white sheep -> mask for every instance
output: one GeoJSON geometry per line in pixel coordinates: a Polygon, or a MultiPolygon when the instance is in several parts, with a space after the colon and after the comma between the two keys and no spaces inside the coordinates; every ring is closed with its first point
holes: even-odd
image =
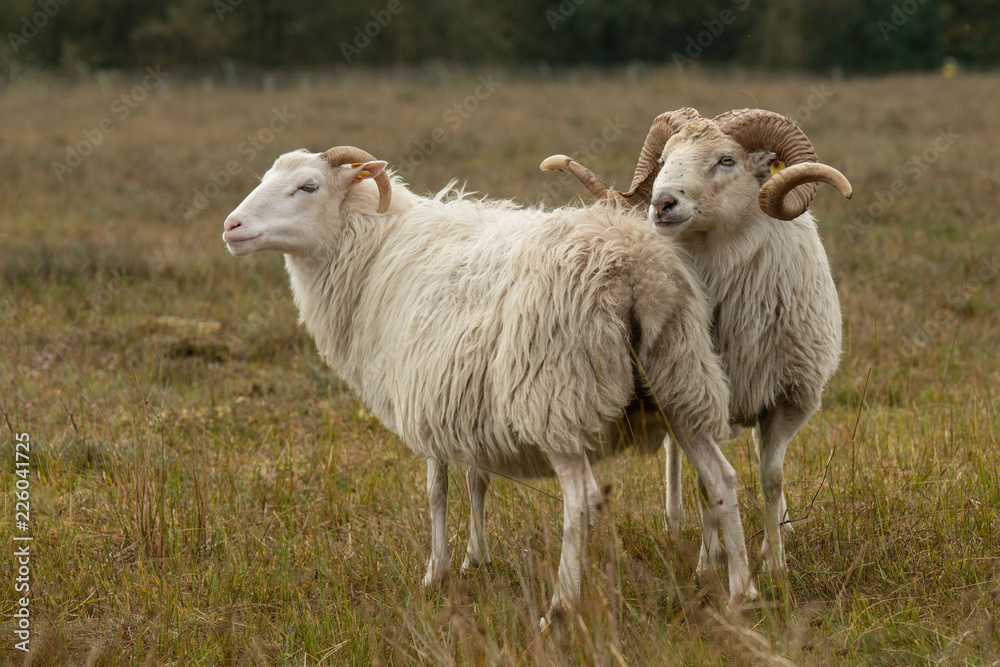
{"type": "MultiPolygon", "coordinates": [[[[713,308],[712,335],[731,387],[730,417],[736,436],[743,427],[753,427],[765,507],[765,538],[760,552],[765,567],[785,568],[781,528],[790,529],[783,487],[783,462],[789,441],[820,405],[822,390],[838,365],[841,348],[841,316],[836,288],[813,215],[806,211],[820,181],[836,186],[849,199],[852,191],[849,181],[834,168],[819,163],[807,137],[793,122],[776,113],[755,109],[732,111],[708,121],[690,107],[663,114],[655,120],[642,149],[630,190],[622,194],[609,189],[595,174],[566,156],[553,156],[542,162],[541,169],[573,172],[594,195],[646,213],[656,229],[685,247],[713,308]]],[[[677,447],[667,440],[667,521],[676,532],[683,519],[680,491],[680,461],[677,447]]],[[[710,537],[700,560],[718,560],[710,537]]]]}
{"type": "MultiPolygon", "coordinates": [[[[601,206],[590,209],[521,209],[506,201],[477,200],[445,190],[435,198],[418,197],[385,171],[387,164],[356,148],[340,146],[324,153],[294,152],[280,156],[253,192],[227,217],[223,237],[234,256],[268,249],[284,253],[296,305],[323,358],[352,388],[376,416],[427,461],[432,550],[424,585],[438,585],[449,571],[446,537],[447,465],[465,462],[473,508],[465,568],[489,559],[483,532],[483,500],[492,473],[518,477],[555,474],[563,491],[564,535],[558,575],[548,619],[579,593],[583,545],[601,494],[590,463],[622,446],[621,431],[644,431],[646,421],[622,421],[637,398],[654,397],[705,487],[707,532],[722,530],[728,553],[730,595],[735,602],[758,595],[750,577],[735,491],[735,472],[714,442],[728,434],[728,388],[708,335],[709,313],[697,282],[671,244],[631,213],[601,206]]],[[[664,428],[644,445],[648,452],[658,448],[664,428]]]]}

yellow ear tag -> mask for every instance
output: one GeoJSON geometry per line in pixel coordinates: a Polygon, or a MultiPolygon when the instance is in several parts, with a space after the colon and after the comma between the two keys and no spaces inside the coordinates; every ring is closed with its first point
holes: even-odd
{"type": "Polygon", "coordinates": [[[360,166],[365,163],[360,163],[361,162],[357,163],[352,163],[351,162],[350,167],[355,168],[360,166]]]}
{"type": "Polygon", "coordinates": [[[771,162],[770,169],[770,173],[773,175],[777,174],[780,171],[786,168],[785,163],[779,160],[775,160],[771,162]]]}
{"type": "Polygon", "coordinates": [[[356,178],[361,179],[367,178],[371,176],[371,172],[367,170],[363,170],[359,171],[356,178]]]}

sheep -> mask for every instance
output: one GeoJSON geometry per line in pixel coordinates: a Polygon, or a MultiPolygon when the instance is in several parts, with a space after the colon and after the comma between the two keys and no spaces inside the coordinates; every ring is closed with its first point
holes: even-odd
{"type": "Polygon", "coordinates": [[[630,443],[638,450],[656,451],[668,425],[696,469],[705,494],[708,528],[722,531],[727,546],[731,603],[755,598],[735,494],[735,472],[715,442],[728,433],[728,387],[708,334],[709,316],[704,296],[673,245],[629,212],[606,208],[521,209],[509,202],[472,198],[450,185],[435,197],[419,197],[386,171],[387,163],[346,145],[316,155],[304,149],[280,156],[258,185],[225,220],[223,239],[234,256],[271,249],[283,253],[295,304],[321,355],[385,425],[427,462],[427,487],[431,519],[431,550],[423,585],[438,586],[449,573],[446,536],[447,466],[466,463],[472,515],[464,568],[489,562],[484,533],[484,495],[493,474],[515,477],[556,476],[563,493],[563,544],[553,596],[543,627],[575,600],[580,590],[583,545],[602,496],[590,464],[630,443]],[[657,405],[666,425],[626,409],[657,405]]]}
{"type": "MultiPolygon", "coordinates": [[[[836,186],[847,199],[853,194],[849,181],[837,169],[819,163],[807,137],[792,121],[776,113],[757,109],[734,110],[708,121],[690,107],[657,116],[643,146],[630,190],[624,193],[611,190],[591,171],[562,154],[545,159],[540,169],[573,172],[595,196],[646,214],[660,233],[677,241],[686,251],[711,303],[713,339],[731,387],[730,416],[734,439],[744,427],[751,427],[760,463],[760,475],[765,511],[765,536],[759,553],[765,569],[786,570],[782,531],[791,529],[783,487],[783,463],[789,441],[820,406],[822,390],[840,362],[842,323],[837,291],[813,215],[806,210],[821,181],[836,186]]],[[[684,519],[680,493],[680,458],[675,444],[666,439],[666,513],[669,525],[675,533],[684,519]]],[[[700,562],[718,560],[717,542],[705,537],[700,562]]]]}

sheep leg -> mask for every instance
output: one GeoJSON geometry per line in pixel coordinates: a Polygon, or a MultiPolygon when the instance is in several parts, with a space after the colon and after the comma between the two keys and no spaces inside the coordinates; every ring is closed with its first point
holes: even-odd
{"type": "Polygon", "coordinates": [[[549,453],[548,459],[562,489],[564,518],[563,540],[557,581],[549,610],[539,624],[543,629],[555,619],[564,614],[568,605],[578,598],[581,586],[584,550],[591,525],[601,498],[601,493],[593,474],[586,452],[575,454],[549,453]]]}
{"type": "Polygon", "coordinates": [[[423,583],[424,587],[435,587],[441,584],[449,572],[449,558],[447,552],[447,498],[448,488],[447,465],[432,459],[427,459],[427,489],[431,520],[431,553],[423,583]]]}
{"type": "Polygon", "coordinates": [[[668,527],[672,536],[676,540],[685,517],[682,499],[681,486],[681,474],[682,470],[681,449],[678,443],[667,434],[664,440],[666,478],[666,518],[668,527]]]}
{"type": "Polygon", "coordinates": [[[490,483],[490,476],[486,471],[469,466],[466,473],[467,484],[470,498],[470,535],[465,557],[461,569],[463,573],[471,568],[490,564],[490,556],[485,534],[485,518],[484,514],[485,496],[490,483]]]}
{"type": "Polygon", "coordinates": [[[703,527],[705,536],[703,546],[710,563],[712,558],[711,542],[721,528],[728,560],[730,600],[732,604],[741,604],[745,599],[755,600],[759,595],[750,576],[744,536],[736,494],[736,473],[714,441],[708,435],[690,435],[678,433],[681,445],[696,470],[701,490],[703,527]]]}
{"type": "Polygon", "coordinates": [[[697,481],[699,492],[699,501],[703,531],[698,565],[696,571],[696,576],[701,580],[706,573],[714,572],[722,563],[722,547],[719,537],[719,522],[716,514],[708,503],[709,493],[700,477],[697,481]]]}
{"type": "Polygon", "coordinates": [[[760,554],[765,569],[781,572],[787,568],[783,549],[782,522],[787,519],[787,506],[783,489],[783,463],[790,440],[811,415],[814,410],[800,410],[786,404],[780,404],[760,418],[758,450],[760,461],[760,475],[765,511],[765,535],[760,554]]]}
{"type": "MultiPolygon", "coordinates": [[[[759,425],[752,430],[753,438],[757,455],[759,461],[762,461],[762,438],[760,426],[759,425]]],[[[787,518],[787,505],[785,492],[782,489],[781,497],[780,514],[784,519],[787,518]]],[[[782,534],[795,532],[791,523],[786,523],[781,526],[782,534]]],[[[767,549],[762,548],[762,556],[767,549]]],[[[765,536],[765,542],[767,541],[765,536]]]]}

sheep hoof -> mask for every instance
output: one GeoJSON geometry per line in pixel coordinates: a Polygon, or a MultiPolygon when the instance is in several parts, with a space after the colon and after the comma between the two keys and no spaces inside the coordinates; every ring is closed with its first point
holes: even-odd
{"type": "Polygon", "coordinates": [[[700,558],[693,575],[693,580],[697,585],[705,585],[715,574],[714,568],[707,559],[700,558]]]}
{"type": "Polygon", "coordinates": [[[747,587],[741,592],[730,597],[728,608],[733,613],[740,614],[760,607],[760,595],[756,587],[752,582],[748,582],[747,587]]]}
{"type": "Polygon", "coordinates": [[[539,631],[544,632],[552,627],[556,623],[565,616],[566,613],[564,607],[560,604],[553,604],[545,615],[539,620],[539,631]]]}
{"type": "Polygon", "coordinates": [[[487,569],[491,568],[492,564],[491,559],[488,557],[480,561],[473,562],[467,553],[464,559],[460,570],[462,575],[466,575],[474,570],[487,569]]]}
{"type": "Polygon", "coordinates": [[[705,575],[712,576],[717,572],[722,563],[722,554],[721,550],[713,549],[711,554],[703,543],[699,556],[699,559],[695,574],[698,579],[704,581],[705,575]]]}
{"type": "Polygon", "coordinates": [[[782,575],[787,571],[787,565],[784,556],[782,545],[779,544],[776,553],[773,549],[769,540],[766,537],[760,549],[759,556],[763,571],[771,574],[782,575]]]}
{"type": "Polygon", "coordinates": [[[704,587],[719,585],[723,583],[720,578],[717,570],[712,567],[705,567],[697,566],[692,576],[692,582],[695,586],[704,587]]]}
{"type": "Polygon", "coordinates": [[[449,576],[449,572],[448,568],[441,568],[436,570],[433,567],[433,563],[428,563],[428,569],[423,580],[423,587],[426,589],[432,589],[439,588],[442,584],[449,576]]]}

